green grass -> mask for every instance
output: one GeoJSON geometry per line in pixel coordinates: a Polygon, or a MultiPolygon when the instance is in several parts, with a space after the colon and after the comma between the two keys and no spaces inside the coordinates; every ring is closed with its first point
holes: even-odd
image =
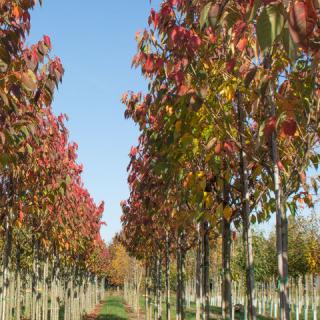
{"type": "MultiPolygon", "coordinates": [[[[172,294],[170,303],[171,303],[170,311],[171,315],[171,319],[175,319],[176,317],[176,298],[174,294],[173,296],[172,294]]],[[[194,320],[196,316],[195,308],[187,308],[186,313],[186,320],[194,320]]],[[[165,318],[166,314],[166,307],[165,302],[163,302],[162,309],[162,319],[167,319],[165,318]]],[[[145,310],[145,301],[144,297],[141,297],[140,300],[140,306],[142,310],[145,310]]]]}
{"type": "Polygon", "coordinates": [[[124,305],[123,298],[119,296],[109,296],[106,301],[103,307],[100,315],[97,320],[127,320],[128,316],[125,310],[124,305]]]}
{"type": "MultiPolygon", "coordinates": [[[[186,308],[186,320],[194,320],[196,316],[196,307],[195,303],[190,303],[190,308],[186,308]]],[[[171,319],[175,319],[176,315],[176,299],[175,295],[172,295],[171,298],[171,309],[170,307],[171,313],[171,319]]],[[[222,309],[219,307],[210,306],[210,312],[213,317],[216,315],[217,317],[222,314],[222,309]]],[[[142,297],[140,300],[140,306],[144,311],[145,305],[145,299],[142,297]]],[[[243,314],[237,313],[235,315],[235,319],[240,320],[244,318],[243,314]]],[[[166,305],[165,307],[165,302],[163,302],[162,311],[162,318],[165,319],[165,312],[166,305]]],[[[261,316],[257,316],[257,320],[262,320],[271,319],[266,317],[261,316]]]]}

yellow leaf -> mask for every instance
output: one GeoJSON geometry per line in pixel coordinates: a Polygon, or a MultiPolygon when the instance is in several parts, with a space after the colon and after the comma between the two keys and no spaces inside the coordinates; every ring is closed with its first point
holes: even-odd
{"type": "Polygon", "coordinates": [[[216,210],[216,213],[218,217],[221,217],[223,213],[223,203],[220,203],[216,210]]]}
{"type": "Polygon", "coordinates": [[[200,178],[204,177],[205,175],[204,171],[200,171],[197,173],[197,177],[200,178]]]}
{"type": "Polygon", "coordinates": [[[181,121],[177,121],[175,125],[175,129],[177,133],[180,133],[181,132],[182,122],[181,121]]]}
{"type": "Polygon", "coordinates": [[[223,213],[224,218],[225,218],[229,223],[232,215],[232,211],[233,212],[231,207],[228,206],[224,208],[223,213]]]}

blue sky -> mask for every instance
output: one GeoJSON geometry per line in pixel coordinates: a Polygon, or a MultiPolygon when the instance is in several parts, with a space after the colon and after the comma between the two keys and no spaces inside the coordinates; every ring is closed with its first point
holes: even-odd
{"type": "MultiPolygon", "coordinates": [[[[136,49],[134,37],[137,30],[143,30],[146,25],[151,6],[149,0],[132,0],[112,1],[108,0],[82,1],[71,0],[65,1],[44,0],[43,8],[39,6],[32,12],[31,19],[32,25],[29,44],[36,42],[45,34],[50,36],[54,49],[53,53],[61,58],[66,72],[61,86],[55,97],[53,107],[56,114],[67,113],[69,117],[68,127],[70,131],[70,139],[79,143],[79,162],[84,164],[83,180],[92,195],[97,202],[102,200],[106,202],[104,218],[108,225],[102,229],[102,237],[109,242],[114,234],[121,229],[120,220],[121,211],[119,203],[128,196],[127,177],[126,168],[129,160],[128,155],[131,146],[137,143],[138,131],[131,121],[123,118],[124,108],[120,102],[122,93],[128,89],[136,91],[145,89],[145,83],[139,72],[131,69],[131,61],[136,49]]],[[[152,6],[157,6],[161,0],[152,1],[152,6]]]]}

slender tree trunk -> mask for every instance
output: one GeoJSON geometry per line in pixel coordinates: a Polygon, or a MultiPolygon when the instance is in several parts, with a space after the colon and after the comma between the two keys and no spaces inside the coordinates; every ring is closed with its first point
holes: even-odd
{"type": "Polygon", "coordinates": [[[170,242],[168,232],[166,234],[166,261],[165,274],[166,292],[166,320],[170,320],[171,316],[171,312],[170,307],[171,306],[170,301],[170,242]]]}
{"type": "Polygon", "coordinates": [[[152,295],[151,297],[152,291],[152,278],[151,274],[152,268],[151,269],[149,265],[148,269],[147,286],[148,303],[147,306],[148,306],[147,311],[147,320],[151,320],[152,316],[152,295]]]}
{"type": "Polygon", "coordinates": [[[157,257],[155,257],[154,260],[153,277],[153,308],[154,320],[157,320],[158,316],[157,299],[157,287],[158,283],[157,278],[157,257]]]}
{"type": "MultiPolygon", "coordinates": [[[[277,246],[278,269],[280,304],[280,320],[289,320],[290,316],[289,311],[289,298],[288,275],[288,225],[285,207],[284,205],[285,201],[282,191],[280,174],[278,164],[279,160],[279,156],[277,142],[277,135],[274,131],[271,138],[272,152],[273,171],[275,199],[276,205],[276,224],[277,246]]],[[[273,100],[274,90],[271,84],[270,89],[269,97],[271,105],[272,116],[276,115],[275,106],[273,100]]]]}
{"type": "Polygon", "coordinates": [[[21,280],[20,261],[20,248],[21,247],[17,246],[16,261],[16,292],[15,311],[15,316],[16,320],[20,320],[21,318],[21,280]]]}
{"type": "Polygon", "coordinates": [[[179,231],[178,235],[177,248],[177,256],[176,260],[177,264],[177,281],[176,300],[176,320],[182,320],[181,309],[181,296],[182,298],[181,290],[182,292],[181,283],[181,236],[179,231]]]}
{"type": "Polygon", "coordinates": [[[48,258],[46,258],[44,262],[43,269],[43,277],[42,284],[43,282],[42,293],[42,297],[43,295],[42,302],[42,310],[43,316],[42,320],[47,320],[48,318],[48,278],[48,258]]]}
{"type": "MultiPolygon", "coordinates": [[[[227,220],[223,215],[222,222],[222,268],[223,272],[222,287],[222,313],[223,319],[232,319],[232,311],[233,307],[232,302],[232,290],[231,267],[231,224],[230,220],[227,220]]],[[[223,193],[224,205],[228,205],[229,201],[229,186],[225,180],[223,187],[223,193]]],[[[225,167],[225,162],[222,166],[225,167]]]]}
{"type": "Polygon", "coordinates": [[[230,268],[231,266],[230,262],[231,252],[231,232],[230,223],[227,219],[223,218],[222,227],[223,232],[222,237],[222,263],[223,271],[222,294],[222,307],[223,319],[232,319],[232,291],[231,272],[230,268]]]}
{"type": "MultiPolygon", "coordinates": [[[[182,290],[181,309],[181,319],[184,320],[185,320],[186,316],[186,279],[185,260],[185,251],[182,247],[181,249],[182,253],[181,254],[181,286],[182,290]]],[[[184,237],[183,238],[184,240],[184,237]]]]}
{"type": "Polygon", "coordinates": [[[1,319],[7,319],[6,316],[7,305],[8,299],[9,284],[10,280],[9,281],[10,272],[9,274],[10,257],[12,249],[12,230],[9,224],[9,215],[7,215],[5,219],[5,233],[3,257],[3,263],[2,261],[3,267],[3,279],[2,281],[3,285],[1,297],[1,319]]]}
{"type": "Polygon", "coordinates": [[[202,265],[203,263],[202,281],[204,305],[204,318],[205,320],[209,320],[210,310],[210,298],[209,277],[209,229],[209,225],[207,221],[203,221],[203,256],[202,265]]]}
{"type": "Polygon", "coordinates": [[[15,305],[14,301],[14,297],[15,285],[14,273],[9,268],[9,291],[8,298],[9,300],[7,304],[7,315],[8,319],[13,319],[13,310],[15,305]]]}
{"type": "Polygon", "coordinates": [[[157,307],[158,311],[157,312],[158,316],[158,320],[161,320],[162,318],[162,303],[161,299],[162,293],[162,287],[161,285],[162,281],[161,262],[161,255],[159,255],[157,259],[157,297],[157,307]]]}
{"type": "Polygon", "coordinates": [[[199,222],[197,225],[197,242],[196,263],[196,273],[195,277],[196,285],[196,320],[201,320],[201,310],[202,298],[201,277],[202,279],[201,270],[201,259],[202,255],[201,251],[202,251],[201,229],[201,225],[199,222]]]}
{"type": "Polygon", "coordinates": [[[183,247],[185,236],[184,237],[184,232],[179,232],[178,237],[178,244],[177,251],[178,249],[177,260],[177,272],[178,280],[177,301],[177,319],[180,320],[184,320],[185,318],[185,252],[183,247]]]}
{"type": "Polygon", "coordinates": [[[240,94],[238,92],[238,102],[239,124],[239,130],[241,149],[240,155],[242,188],[242,209],[243,231],[243,240],[245,249],[246,257],[246,280],[247,290],[248,310],[248,314],[249,320],[256,320],[255,293],[254,268],[253,256],[252,237],[252,232],[250,222],[250,206],[249,201],[248,178],[248,163],[245,148],[244,128],[245,116],[240,94]]]}
{"type": "Polygon", "coordinates": [[[148,289],[149,283],[148,275],[149,271],[148,266],[146,263],[145,270],[145,310],[146,320],[149,320],[149,316],[148,312],[149,306],[149,295],[148,297],[149,291],[148,289]]]}

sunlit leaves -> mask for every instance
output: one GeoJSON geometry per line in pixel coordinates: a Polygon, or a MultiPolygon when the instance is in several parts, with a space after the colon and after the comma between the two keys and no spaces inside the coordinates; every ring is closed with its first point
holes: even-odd
{"type": "Polygon", "coordinates": [[[292,38],[295,43],[301,46],[305,46],[308,40],[308,36],[312,33],[316,24],[317,19],[317,15],[311,0],[305,2],[299,0],[294,3],[290,10],[289,15],[289,27],[290,33],[292,38]]]}
{"type": "Polygon", "coordinates": [[[283,10],[281,4],[270,4],[264,8],[259,16],[257,21],[257,25],[256,29],[258,42],[262,50],[268,50],[273,46],[274,42],[281,33],[283,29],[284,25],[284,21],[283,10]]]}

